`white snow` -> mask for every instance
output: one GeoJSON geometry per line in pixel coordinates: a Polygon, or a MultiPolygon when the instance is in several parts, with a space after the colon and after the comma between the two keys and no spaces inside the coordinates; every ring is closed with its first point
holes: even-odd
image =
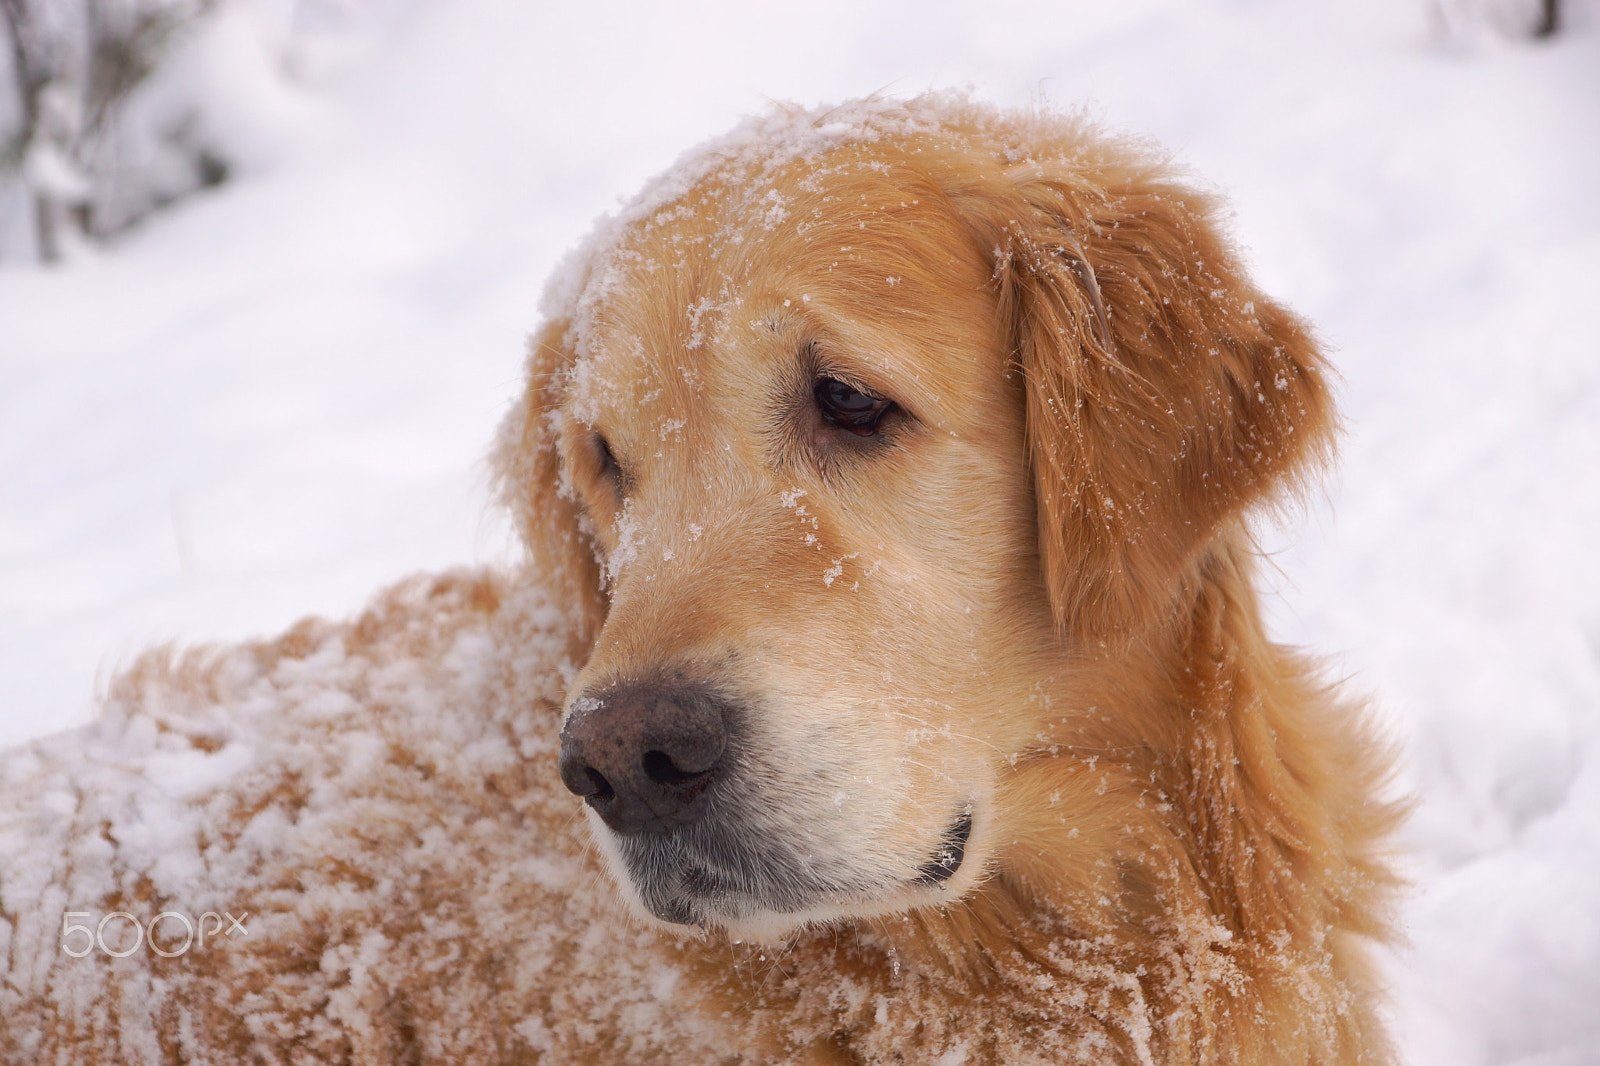
{"type": "MultiPolygon", "coordinates": [[[[1411,943],[1393,965],[1398,1030],[1417,1066],[1590,1066],[1600,1062],[1600,350],[1593,321],[1600,265],[1600,8],[1569,0],[1569,32],[1538,45],[1494,31],[1496,4],[1415,0],[1032,2],[898,5],[830,0],[782,10],[741,3],[544,5],[505,0],[368,0],[353,38],[324,42],[336,55],[296,79],[262,65],[249,33],[291,32],[295,22],[222,24],[170,77],[211,86],[246,164],[230,183],[150,219],[109,249],[79,250],[56,270],[0,262],[0,743],[51,732],[91,716],[96,683],[148,644],[274,633],[305,613],[345,614],[402,573],[510,556],[508,526],[487,508],[483,453],[519,384],[523,337],[537,325],[543,281],[594,221],[686,150],[783,98],[803,104],[966,84],[1001,104],[1087,105],[1108,124],[1147,132],[1227,196],[1260,284],[1313,320],[1343,374],[1348,429],[1338,480],[1299,528],[1278,537],[1278,633],[1330,654],[1333,671],[1373,697],[1411,752],[1401,785],[1421,797],[1408,837],[1415,889],[1404,914],[1411,943]]],[[[251,754],[227,748],[170,765],[172,797],[234,772],[251,754]]],[[[152,840],[179,878],[193,842],[152,840]]]]}

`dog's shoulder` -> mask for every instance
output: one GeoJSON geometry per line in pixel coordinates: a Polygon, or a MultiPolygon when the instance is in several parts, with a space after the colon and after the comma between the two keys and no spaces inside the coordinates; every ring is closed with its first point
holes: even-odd
{"type": "Polygon", "coordinates": [[[40,1061],[65,1052],[78,1061],[249,1061],[262,1040],[333,1061],[403,1061],[418,1052],[455,1062],[500,1061],[506,1041],[578,1062],[596,1049],[667,1040],[693,1048],[714,1037],[671,1005],[680,975],[659,935],[621,914],[578,834],[569,803],[553,789],[568,621],[538,585],[519,575],[468,569],[412,579],[381,593],[350,622],[303,621],[277,639],[144,655],[112,681],[98,721],[0,755],[0,952],[9,961],[0,990],[0,1061],[40,1061]]]}

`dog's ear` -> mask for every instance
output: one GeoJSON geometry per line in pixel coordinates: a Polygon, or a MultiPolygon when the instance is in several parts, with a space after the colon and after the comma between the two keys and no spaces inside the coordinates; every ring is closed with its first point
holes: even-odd
{"type": "Polygon", "coordinates": [[[1254,289],[1213,222],[1209,200],[1155,171],[1125,171],[1106,181],[1029,164],[1008,171],[1006,218],[995,217],[1002,320],[1025,381],[1027,435],[1037,499],[1043,572],[1059,627],[1083,639],[1106,640],[1128,636],[1169,615],[1175,596],[1206,544],[1250,506],[1285,489],[1310,461],[1327,456],[1335,426],[1323,364],[1303,324],[1254,289]]]}
{"type": "Polygon", "coordinates": [[[509,510],[540,579],[560,605],[572,614],[574,624],[573,659],[581,667],[603,622],[607,607],[592,541],[585,529],[587,520],[562,466],[560,446],[562,383],[573,362],[570,322],[562,318],[548,321],[530,341],[525,391],[501,423],[491,461],[498,498],[509,510]]]}

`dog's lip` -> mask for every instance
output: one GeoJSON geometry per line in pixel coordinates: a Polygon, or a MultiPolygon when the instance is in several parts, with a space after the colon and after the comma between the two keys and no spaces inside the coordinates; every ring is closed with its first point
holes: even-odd
{"type": "MultiPolygon", "coordinates": [[[[704,839],[705,824],[699,823],[656,835],[613,836],[640,904],[658,919],[667,923],[705,928],[843,909],[848,913],[860,907],[906,900],[894,890],[897,879],[853,881],[826,877],[782,848],[776,853],[759,854],[715,848],[704,839]]],[[[904,880],[898,880],[901,890],[943,891],[968,860],[976,806],[970,802],[958,808],[931,855],[904,880]]]]}
{"type": "Polygon", "coordinates": [[[966,848],[973,826],[973,811],[968,806],[946,831],[938,849],[930,859],[920,867],[914,883],[930,887],[939,887],[948,881],[958,870],[964,861],[966,848]]]}

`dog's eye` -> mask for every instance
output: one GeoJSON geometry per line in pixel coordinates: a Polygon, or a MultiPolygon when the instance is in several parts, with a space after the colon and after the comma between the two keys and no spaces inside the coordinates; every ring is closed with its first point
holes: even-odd
{"type": "Polygon", "coordinates": [[[821,378],[814,387],[815,401],[824,421],[863,437],[877,433],[883,420],[899,408],[894,402],[874,396],[846,383],[830,378],[821,378]]]}
{"type": "Polygon", "coordinates": [[[594,440],[600,463],[600,471],[602,478],[612,483],[620,492],[625,480],[625,475],[608,442],[603,435],[596,434],[594,440]]]}

